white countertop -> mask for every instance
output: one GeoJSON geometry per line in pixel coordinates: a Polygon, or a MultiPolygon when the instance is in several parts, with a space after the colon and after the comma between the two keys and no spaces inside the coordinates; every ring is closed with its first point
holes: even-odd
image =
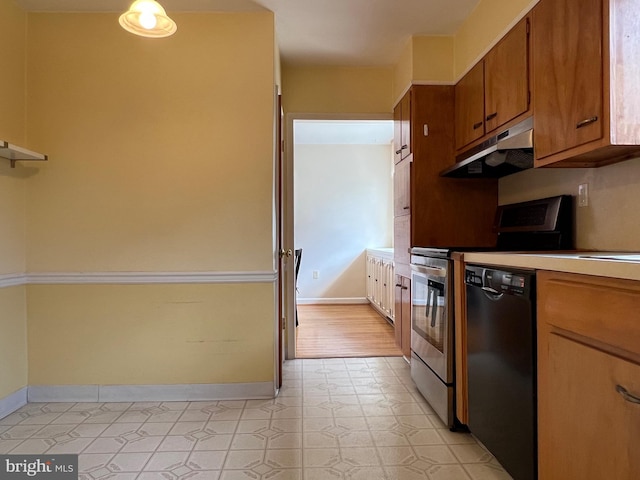
{"type": "Polygon", "coordinates": [[[394,254],[394,248],[392,247],[379,247],[374,248],[368,248],[366,249],[367,253],[377,256],[390,259],[393,260],[394,254]]]}
{"type": "Polygon", "coordinates": [[[633,252],[594,252],[583,251],[579,252],[556,253],[548,252],[464,252],[464,263],[496,266],[500,266],[555,271],[634,280],[640,280],[640,254],[633,252]],[[605,258],[617,255],[627,256],[623,259],[605,258]]]}

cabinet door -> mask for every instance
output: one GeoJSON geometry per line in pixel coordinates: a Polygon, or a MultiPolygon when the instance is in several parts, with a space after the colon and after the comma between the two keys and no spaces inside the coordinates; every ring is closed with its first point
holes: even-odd
{"type": "Polygon", "coordinates": [[[394,258],[396,269],[397,269],[401,266],[406,266],[407,273],[409,271],[410,257],[409,249],[410,245],[411,219],[411,215],[402,215],[394,218],[394,258]]]}
{"type": "Polygon", "coordinates": [[[485,104],[485,110],[486,132],[488,133],[503,125],[529,109],[529,72],[528,41],[529,19],[525,18],[520,22],[488,53],[484,60],[485,104]]]}
{"type": "Polygon", "coordinates": [[[411,134],[412,125],[411,124],[412,112],[411,89],[404,96],[401,101],[401,136],[402,140],[401,151],[402,149],[401,158],[403,159],[407,157],[412,153],[411,134]]]}
{"type": "Polygon", "coordinates": [[[458,83],[455,87],[455,126],[456,148],[459,149],[483,136],[485,132],[484,127],[484,63],[481,61],[468,72],[458,83]]]}
{"type": "Polygon", "coordinates": [[[632,395],[640,396],[640,366],[552,333],[548,341],[548,368],[541,373],[539,415],[539,480],[570,479],[590,480],[613,479],[640,479],[640,456],[637,451],[640,440],[640,406],[622,392],[621,386],[632,395]]]}
{"type": "Polygon", "coordinates": [[[394,170],[394,216],[400,216],[410,214],[411,201],[410,188],[411,162],[411,158],[406,158],[395,165],[394,170]]]}
{"type": "Polygon", "coordinates": [[[394,128],[394,139],[393,143],[394,147],[394,163],[399,163],[402,159],[402,140],[403,142],[402,133],[402,102],[399,102],[395,107],[393,112],[394,128]]]}
{"type": "Polygon", "coordinates": [[[602,57],[603,27],[603,0],[541,0],[534,10],[532,30],[533,74],[534,141],[536,160],[601,138],[603,134],[603,61],[602,57]]]}

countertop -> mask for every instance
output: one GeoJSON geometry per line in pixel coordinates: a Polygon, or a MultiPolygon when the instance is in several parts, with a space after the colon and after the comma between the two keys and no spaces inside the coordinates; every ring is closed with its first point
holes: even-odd
{"type": "Polygon", "coordinates": [[[633,280],[640,280],[640,261],[628,259],[621,260],[606,258],[592,258],[620,255],[634,255],[638,258],[639,253],[624,252],[581,251],[577,252],[464,252],[464,263],[485,265],[556,271],[633,280]]]}

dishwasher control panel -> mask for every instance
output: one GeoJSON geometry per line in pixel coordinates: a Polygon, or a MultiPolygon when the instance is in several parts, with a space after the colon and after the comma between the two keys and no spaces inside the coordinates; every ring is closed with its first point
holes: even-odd
{"type": "Polygon", "coordinates": [[[524,295],[528,292],[531,275],[518,272],[510,272],[479,267],[467,267],[465,271],[465,283],[468,285],[478,287],[490,293],[497,294],[524,295]]]}

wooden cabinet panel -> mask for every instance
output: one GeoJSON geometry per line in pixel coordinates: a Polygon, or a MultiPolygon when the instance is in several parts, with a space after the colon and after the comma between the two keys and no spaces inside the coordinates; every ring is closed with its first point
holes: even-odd
{"type": "Polygon", "coordinates": [[[623,349],[631,353],[640,355],[640,324],[637,313],[640,309],[640,283],[624,281],[608,280],[597,277],[556,274],[546,280],[541,313],[546,322],[553,326],[623,349]]]}
{"type": "Polygon", "coordinates": [[[411,105],[411,91],[409,90],[403,97],[394,109],[394,162],[397,163],[409,156],[412,152],[411,133],[411,114],[412,110],[411,105]]]}
{"type": "MultiPolygon", "coordinates": [[[[402,215],[394,218],[394,260],[397,268],[401,268],[402,265],[406,266],[407,270],[410,263],[410,256],[409,252],[410,244],[411,215],[402,215]]],[[[406,273],[407,277],[410,274],[406,273]]]]}
{"type": "Polygon", "coordinates": [[[395,335],[396,343],[401,349],[404,356],[410,359],[411,353],[411,321],[410,317],[411,313],[410,278],[400,275],[395,275],[395,335]]]}
{"type": "Polygon", "coordinates": [[[402,293],[401,300],[402,326],[402,340],[401,349],[404,356],[411,359],[411,285],[410,278],[406,277],[402,277],[402,285],[401,289],[402,293]]]}
{"type": "Polygon", "coordinates": [[[408,215],[411,211],[410,179],[411,171],[411,164],[412,158],[408,157],[396,164],[394,168],[394,216],[408,215]]]}
{"type": "Polygon", "coordinates": [[[395,275],[394,296],[394,303],[395,301],[394,310],[395,314],[394,321],[394,325],[395,341],[396,345],[402,349],[402,298],[403,293],[402,288],[402,275],[395,275]]]}
{"type": "Polygon", "coordinates": [[[635,2],[614,0],[541,0],[533,10],[532,29],[533,82],[535,166],[578,167],[597,167],[640,156],[640,93],[637,88],[637,80],[640,69],[640,38],[637,33],[640,22],[640,10],[635,2]]]}
{"type": "Polygon", "coordinates": [[[518,23],[484,58],[484,75],[485,129],[487,134],[527,111],[529,107],[529,18],[527,17],[518,23]]]}
{"type": "Polygon", "coordinates": [[[534,70],[534,138],[536,159],[540,159],[585,143],[599,139],[603,136],[603,54],[602,50],[603,30],[603,0],[542,0],[534,10],[532,42],[534,70]]]}
{"type": "Polygon", "coordinates": [[[482,137],[485,132],[484,125],[485,114],[484,103],[484,64],[482,61],[475,65],[455,86],[455,132],[456,148],[459,149],[482,137]]]}
{"type": "Polygon", "coordinates": [[[538,445],[539,480],[571,479],[598,480],[605,478],[630,479],[640,478],[640,458],[637,454],[637,446],[640,441],[640,405],[633,400],[640,395],[640,347],[638,339],[638,310],[640,306],[640,282],[564,273],[540,271],[537,275],[538,287],[538,445]]]}
{"type": "Polygon", "coordinates": [[[539,480],[568,479],[592,480],[611,479],[640,479],[640,457],[637,450],[640,440],[640,405],[627,401],[616,389],[620,386],[640,397],[640,365],[623,360],[552,333],[548,342],[548,373],[541,387],[544,391],[540,399],[539,432],[539,445],[540,453],[539,480]]]}
{"type": "Polygon", "coordinates": [[[402,134],[402,104],[400,101],[395,107],[393,112],[394,130],[394,139],[393,143],[394,147],[394,162],[396,164],[402,160],[402,143],[403,139],[402,134]]]}
{"type": "Polygon", "coordinates": [[[456,417],[463,424],[468,424],[468,387],[467,364],[467,332],[466,309],[466,289],[464,277],[465,272],[464,257],[462,253],[454,252],[452,256],[454,263],[453,273],[454,293],[454,320],[455,342],[455,367],[456,417]]]}
{"type": "Polygon", "coordinates": [[[402,144],[401,149],[402,151],[401,156],[402,160],[406,158],[413,152],[412,139],[412,93],[410,89],[404,96],[401,101],[401,134],[402,144]]]}

